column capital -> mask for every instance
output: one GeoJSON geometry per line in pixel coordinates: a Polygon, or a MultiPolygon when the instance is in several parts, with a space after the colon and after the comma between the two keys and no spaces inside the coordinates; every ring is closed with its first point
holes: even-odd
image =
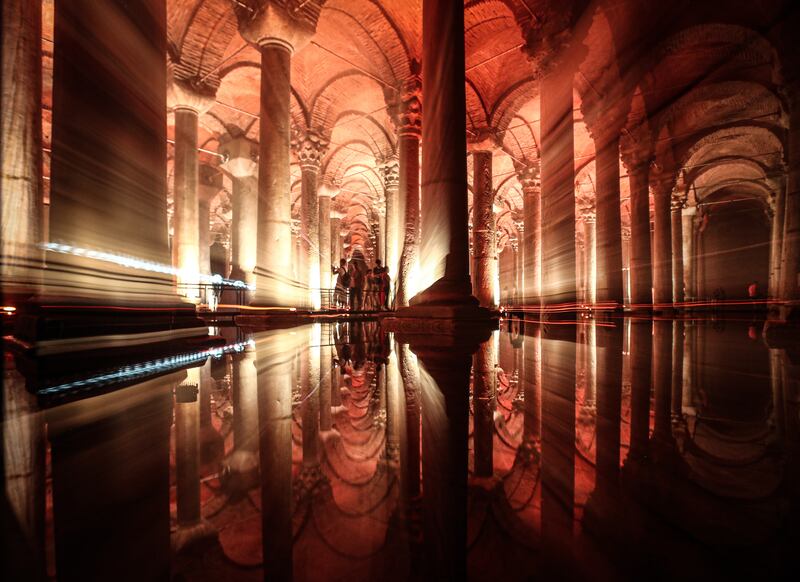
{"type": "Polygon", "coordinates": [[[621,236],[623,241],[629,241],[631,238],[631,228],[629,227],[622,227],[621,232],[621,236]]]}
{"type": "Polygon", "coordinates": [[[498,134],[496,129],[491,127],[477,128],[471,136],[468,136],[467,146],[469,154],[476,154],[485,153],[492,154],[494,149],[498,148],[498,134]]]}
{"type": "Polygon", "coordinates": [[[388,111],[400,137],[408,136],[420,138],[422,133],[422,90],[421,67],[419,61],[412,61],[412,74],[400,84],[388,99],[389,103],[388,111]]]}
{"type": "Polygon", "coordinates": [[[318,191],[318,197],[323,198],[332,198],[339,194],[340,191],[339,188],[329,184],[324,183],[319,186],[318,191]]]}
{"type": "Polygon", "coordinates": [[[652,150],[648,143],[644,143],[644,136],[637,136],[637,132],[633,132],[623,127],[620,137],[620,154],[623,164],[629,173],[639,173],[646,172],[649,168],[653,158],[652,150]]]}
{"type": "Polygon", "coordinates": [[[578,211],[583,221],[589,223],[594,223],[596,219],[595,199],[587,197],[578,197],[577,202],[578,211]]]}
{"type": "Polygon", "coordinates": [[[258,172],[258,144],[246,137],[243,132],[236,132],[234,136],[231,132],[220,137],[218,150],[222,157],[222,161],[220,167],[236,178],[256,177],[258,172]]]}
{"type": "Polygon", "coordinates": [[[296,131],[292,139],[291,146],[296,155],[300,165],[301,169],[319,171],[322,160],[328,148],[329,140],[316,130],[309,130],[305,131],[296,131]]]}
{"type": "Polygon", "coordinates": [[[541,183],[540,160],[533,160],[526,163],[515,163],[515,167],[519,181],[525,195],[534,194],[541,192],[541,183]]]}
{"type": "Polygon", "coordinates": [[[246,41],[260,48],[274,46],[284,48],[291,53],[299,50],[307,44],[315,33],[324,0],[238,0],[232,4],[238,21],[240,34],[246,41]]]}
{"type": "Polygon", "coordinates": [[[175,64],[170,61],[168,67],[167,102],[169,108],[173,110],[183,109],[192,111],[198,115],[202,115],[214,106],[216,94],[216,87],[210,83],[205,82],[198,77],[183,77],[175,64]]]}
{"type": "Polygon", "coordinates": [[[687,197],[685,193],[677,192],[672,192],[670,203],[671,211],[680,211],[687,207],[687,197]]]}
{"type": "Polygon", "coordinates": [[[383,160],[379,167],[379,171],[384,182],[384,189],[395,189],[399,188],[400,174],[399,158],[395,155],[391,155],[383,160]]]}

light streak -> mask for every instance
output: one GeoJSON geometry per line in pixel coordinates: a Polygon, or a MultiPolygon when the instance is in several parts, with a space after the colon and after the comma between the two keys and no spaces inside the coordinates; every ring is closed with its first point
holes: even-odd
{"type": "Polygon", "coordinates": [[[248,285],[245,281],[228,279],[216,274],[212,275],[190,272],[167,265],[128,256],[78,247],[63,243],[47,242],[37,245],[42,249],[46,251],[83,257],[115,264],[125,267],[176,276],[184,280],[189,279],[198,279],[201,284],[224,285],[242,289],[255,290],[255,285],[248,285]]]}
{"type": "Polygon", "coordinates": [[[239,353],[250,347],[256,347],[253,340],[246,341],[219,347],[215,347],[195,352],[181,354],[121,367],[106,373],[83,379],[44,388],[37,391],[38,396],[57,396],[67,392],[79,392],[91,390],[114,383],[139,379],[159,373],[180,368],[203,360],[209,357],[218,357],[231,352],[239,353]]]}

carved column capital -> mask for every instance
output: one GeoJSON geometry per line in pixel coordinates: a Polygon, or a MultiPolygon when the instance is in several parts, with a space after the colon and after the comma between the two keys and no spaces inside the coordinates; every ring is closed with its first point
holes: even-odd
{"type": "Polygon", "coordinates": [[[168,65],[167,102],[169,108],[175,110],[181,109],[193,111],[198,115],[202,115],[214,106],[215,101],[217,85],[203,80],[195,76],[189,77],[182,71],[180,63],[174,64],[171,60],[168,65]]]}
{"type": "Polygon", "coordinates": [[[541,192],[541,180],[540,163],[538,159],[525,164],[515,164],[518,178],[525,195],[537,193],[541,192]]]}
{"type": "Polygon", "coordinates": [[[296,155],[301,168],[315,171],[319,171],[323,157],[328,148],[329,141],[318,132],[313,130],[303,132],[296,131],[291,143],[292,148],[296,155]]]}
{"type": "Polygon", "coordinates": [[[236,135],[229,133],[220,137],[218,150],[222,157],[221,167],[235,178],[256,177],[258,172],[258,144],[248,138],[241,132],[236,132],[236,135]]]}
{"type": "Polygon", "coordinates": [[[286,49],[291,53],[299,50],[308,43],[315,32],[324,0],[238,0],[232,4],[238,21],[240,34],[245,40],[258,47],[279,46],[286,49]]]}
{"type": "Polygon", "coordinates": [[[400,172],[399,161],[398,156],[394,155],[385,159],[379,167],[379,171],[383,180],[385,189],[395,189],[399,188],[400,172]]]}
{"type": "Polygon", "coordinates": [[[412,67],[412,75],[405,80],[396,91],[394,102],[390,104],[389,111],[397,130],[399,137],[410,136],[420,138],[422,133],[422,82],[418,63],[416,67],[412,67]]]}
{"type": "Polygon", "coordinates": [[[201,200],[208,203],[219,191],[223,189],[223,176],[218,167],[207,164],[200,164],[198,168],[198,192],[201,200]]]}

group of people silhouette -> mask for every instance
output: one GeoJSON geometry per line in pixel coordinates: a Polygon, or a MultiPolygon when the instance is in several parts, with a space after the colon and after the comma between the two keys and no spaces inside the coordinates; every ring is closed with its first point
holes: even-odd
{"type": "Polygon", "coordinates": [[[383,266],[380,259],[376,259],[374,267],[369,266],[361,250],[357,248],[352,253],[349,262],[346,258],[341,259],[338,266],[332,266],[332,273],[336,275],[336,284],[333,297],[333,308],[353,311],[367,311],[388,310],[391,285],[391,281],[388,268],[383,266]]]}

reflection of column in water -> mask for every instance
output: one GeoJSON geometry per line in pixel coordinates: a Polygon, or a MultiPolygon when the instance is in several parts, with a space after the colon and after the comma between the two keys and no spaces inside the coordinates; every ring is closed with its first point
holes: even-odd
{"type": "Polygon", "coordinates": [[[422,460],[424,489],[423,500],[423,516],[427,572],[430,579],[445,580],[466,580],[467,481],[469,402],[469,384],[472,359],[470,351],[455,348],[447,351],[423,352],[421,357],[425,370],[420,373],[420,389],[422,404],[422,460]]]}
{"type": "Polygon", "coordinates": [[[783,386],[782,350],[776,349],[770,349],[770,380],[772,395],[772,422],[776,429],[778,439],[782,442],[785,437],[785,416],[783,386]]]}
{"type": "Polygon", "coordinates": [[[38,411],[35,396],[26,390],[25,379],[14,369],[14,360],[7,358],[3,378],[2,413],[3,454],[5,477],[4,487],[8,502],[23,538],[13,541],[9,535],[6,547],[9,551],[8,557],[21,561],[28,560],[25,568],[29,573],[40,569],[44,578],[45,510],[45,437],[43,414],[38,411]],[[16,552],[17,543],[30,549],[30,554],[16,552]]]}
{"type": "Polygon", "coordinates": [[[493,338],[479,345],[474,357],[474,372],[473,405],[474,410],[473,425],[474,472],[477,477],[491,477],[493,473],[493,449],[495,394],[496,390],[495,381],[495,343],[493,338]]]}
{"type": "Polygon", "coordinates": [[[320,349],[319,324],[308,327],[308,336],[309,343],[306,348],[301,350],[301,382],[302,390],[301,394],[302,402],[303,466],[308,467],[316,467],[319,463],[318,441],[319,437],[320,381],[320,349]]]}
{"type": "Polygon", "coordinates": [[[524,395],[524,417],[523,446],[530,448],[534,447],[541,439],[542,405],[541,327],[536,325],[526,327],[526,334],[523,345],[523,371],[522,376],[524,395]]]}
{"type": "Polygon", "coordinates": [[[397,343],[399,354],[399,368],[404,388],[406,407],[406,421],[408,438],[407,453],[407,458],[402,465],[402,475],[406,477],[403,481],[408,485],[407,494],[410,501],[419,496],[420,490],[420,387],[417,360],[407,344],[397,343]]]}
{"type": "Polygon", "coordinates": [[[115,580],[122,575],[133,580],[168,579],[170,563],[170,507],[169,503],[170,427],[172,419],[172,389],[185,373],[181,372],[142,383],[134,387],[51,409],[47,415],[51,454],[56,571],[60,580],[115,580]]]}
{"type": "Polygon", "coordinates": [[[292,367],[296,346],[282,342],[282,350],[278,352],[272,337],[262,339],[258,345],[258,416],[260,436],[260,448],[263,568],[266,575],[275,580],[290,580],[292,576],[292,398],[293,373],[292,367]]]}
{"type": "Polygon", "coordinates": [[[542,361],[548,363],[542,369],[542,533],[545,550],[562,553],[569,547],[573,529],[575,458],[575,371],[576,341],[574,325],[556,324],[545,325],[542,334],[542,361]]]}
{"type": "Polygon", "coordinates": [[[672,439],[670,418],[671,404],[672,370],[672,322],[667,320],[654,320],[653,347],[654,360],[653,365],[653,380],[655,396],[654,410],[655,414],[655,421],[653,438],[661,442],[668,442],[672,439]]]}
{"type": "Polygon", "coordinates": [[[671,388],[672,392],[671,397],[671,416],[674,423],[682,420],[682,397],[684,370],[684,323],[680,320],[674,320],[672,328],[672,371],[671,388]]]}
{"type": "Polygon", "coordinates": [[[331,347],[325,339],[322,343],[325,344],[320,347],[320,391],[319,395],[320,417],[320,431],[330,431],[332,427],[332,422],[331,403],[333,384],[333,374],[339,370],[332,369],[332,364],[331,347]]]}
{"type": "Polygon", "coordinates": [[[231,471],[240,475],[249,476],[254,476],[258,466],[256,451],[258,444],[258,379],[256,365],[256,354],[254,348],[248,346],[244,352],[233,355],[232,388],[233,420],[233,434],[234,450],[226,462],[231,471]]]}
{"type": "Polygon", "coordinates": [[[612,320],[597,329],[598,350],[597,369],[597,410],[596,447],[597,491],[606,490],[616,485],[619,469],[620,439],[620,420],[622,369],[623,328],[621,323],[612,320]]]}
{"type": "Polygon", "coordinates": [[[401,505],[405,507],[408,501],[407,492],[407,476],[408,468],[406,463],[408,451],[406,436],[406,405],[405,394],[401,381],[398,366],[397,352],[393,351],[389,356],[385,371],[386,379],[387,405],[387,437],[386,456],[391,465],[399,465],[400,469],[401,497],[401,505]]]}
{"type": "Polygon", "coordinates": [[[648,319],[640,320],[636,319],[631,322],[631,410],[630,433],[630,448],[629,455],[632,460],[640,460],[646,455],[649,432],[649,416],[651,381],[652,339],[652,322],[648,319]]]}
{"type": "Polygon", "coordinates": [[[586,342],[585,346],[586,354],[585,383],[585,393],[584,402],[587,407],[594,407],[597,387],[597,326],[595,318],[587,321],[586,330],[586,342]]]}

